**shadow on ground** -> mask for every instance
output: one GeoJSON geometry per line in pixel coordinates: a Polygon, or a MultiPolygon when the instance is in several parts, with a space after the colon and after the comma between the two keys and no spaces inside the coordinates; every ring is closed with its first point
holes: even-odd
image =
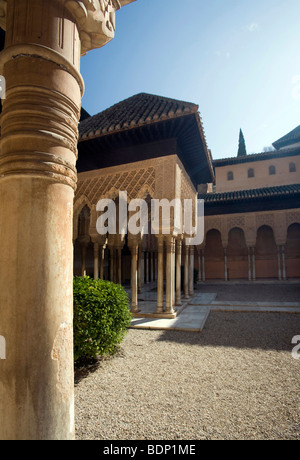
{"type": "Polygon", "coordinates": [[[233,312],[211,312],[204,328],[202,332],[170,331],[162,331],[158,339],[160,341],[173,342],[200,346],[241,348],[285,351],[292,351],[293,347],[292,342],[293,337],[300,335],[300,314],[273,313],[233,312]]]}

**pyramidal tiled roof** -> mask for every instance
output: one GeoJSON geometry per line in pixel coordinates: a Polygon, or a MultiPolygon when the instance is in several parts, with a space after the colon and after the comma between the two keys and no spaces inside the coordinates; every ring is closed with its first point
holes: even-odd
{"type": "Polygon", "coordinates": [[[296,143],[300,142],[300,124],[299,126],[275,142],[274,141],[273,146],[277,149],[296,143]]]}
{"type": "Polygon", "coordinates": [[[110,133],[126,130],[161,121],[175,118],[194,113],[198,113],[199,108],[196,104],[144,93],[140,93],[125,100],[120,102],[100,113],[82,121],[79,126],[79,135],[82,140],[109,134],[110,133]]]}
{"type": "Polygon", "coordinates": [[[226,202],[231,201],[236,201],[254,199],[260,199],[274,197],[279,197],[292,195],[300,193],[300,184],[291,184],[293,185],[288,185],[269,187],[247,190],[218,193],[203,194],[198,196],[200,199],[204,199],[206,203],[226,202]]]}

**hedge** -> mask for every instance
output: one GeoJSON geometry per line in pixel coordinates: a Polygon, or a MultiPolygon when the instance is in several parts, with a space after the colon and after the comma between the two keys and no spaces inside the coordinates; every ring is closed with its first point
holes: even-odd
{"type": "Polygon", "coordinates": [[[76,362],[80,358],[95,358],[100,355],[113,354],[124,338],[130,325],[132,318],[129,308],[129,299],[127,294],[123,287],[107,281],[99,280],[95,280],[89,277],[74,277],[74,358],[76,362]]]}

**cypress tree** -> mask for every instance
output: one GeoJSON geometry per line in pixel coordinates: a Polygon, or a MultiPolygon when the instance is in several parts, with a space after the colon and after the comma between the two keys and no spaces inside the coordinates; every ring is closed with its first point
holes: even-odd
{"type": "Polygon", "coordinates": [[[242,156],[246,156],[247,154],[245,141],[243,133],[241,129],[240,128],[239,140],[238,157],[242,156]]]}

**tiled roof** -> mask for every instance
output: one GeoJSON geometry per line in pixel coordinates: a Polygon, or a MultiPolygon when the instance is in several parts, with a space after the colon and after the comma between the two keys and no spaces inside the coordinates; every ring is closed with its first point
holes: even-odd
{"type": "Polygon", "coordinates": [[[199,199],[204,199],[206,204],[215,203],[222,203],[227,202],[247,200],[259,200],[268,198],[281,197],[286,197],[290,195],[300,194],[300,184],[292,184],[294,185],[289,185],[270,187],[256,189],[237,191],[230,192],[218,193],[205,194],[199,195],[199,199]]]}
{"type": "Polygon", "coordinates": [[[277,149],[291,145],[295,143],[300,142],[300,124],[299,126],[272,144],[277,149]]]}
{"type": "Polygon", "coordinates": [[[165,120],[177,118],[194,113],[198,113],[199,108],[196,104],[163,97],[144,93],[141,93],[116,104],[110,108],[96,115],[82,121],[79,126],[79,135],[81,140],[104,136],[112,133],[135,128],[165,120]]]}
{"type": "Polygon", "coordinates": [[[278,151],[273,151],[254,154],[250,154],[246,156],[242,157],[236,157],[219,159],[213,160],[213,167],[219,167],[237,164],[242,163],[246,163],[258,161],[262,161],[271,159],[282,158],[292,156],[296,156],[300,155],[300,147],[296,147],[291,149],[285,149],[278,151]]]}

